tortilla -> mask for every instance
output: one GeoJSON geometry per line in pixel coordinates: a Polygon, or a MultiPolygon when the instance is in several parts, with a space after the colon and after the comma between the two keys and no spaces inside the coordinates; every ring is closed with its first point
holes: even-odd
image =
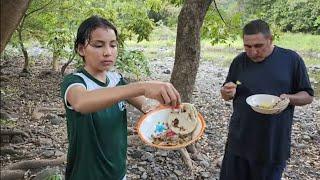
{"type": "Polygon", "coordinates": [[[182,103],[180,107],[182,108],[177,111],[172,111],[169,115],[168,122],[168,126],[171,130],[177,134],[179,134],[183,135],[188,134],[194,131],[197,125],[198,121],[198,113],[196,109],[193,104],[187,103],[182,103]]]}

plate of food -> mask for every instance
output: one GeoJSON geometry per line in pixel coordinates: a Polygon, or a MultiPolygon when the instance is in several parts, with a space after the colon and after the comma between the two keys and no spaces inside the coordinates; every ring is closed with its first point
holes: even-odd
{"type": "Polygon", "coordinates": [[[276,114],[281,112],[285,109],[286,109],[289,104],[289,99],[287,98],[283,99],[277,96],[266,94],[254,94],[256,95],[248,96],[246,100],[247,104],[249,104],[253,110],[259,113],[266,114],[276,114]]]}
{"type": "Polygon", "coordinates": [[[170,150],[179,149],[187,146],[193,143],[197,140],[203,135],[206,124],[201,114],[197,112],[196,108],[192,104],[188,103],[182,103],[179,108],[175,109],[165,106],[161,106],[142,116],[139,119],[136,126],[138,134],[141,140],[146,144],[157,148],[170,150]]]}

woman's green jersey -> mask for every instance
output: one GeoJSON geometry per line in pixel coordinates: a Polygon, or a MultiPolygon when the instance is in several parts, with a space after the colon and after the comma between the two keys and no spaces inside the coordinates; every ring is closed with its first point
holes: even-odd
{"type": "Polygon", "coordinates": [[[67,160],[66,176],[66,180],[120,180],[125,176],[126,172],[127,133],[127,118],[125,106],[125,103],[121,101],[108,108],[92,113],[84,114],[74,111],[72,107],[67,103],[66,96],[67,92],[72,86],[79,85],[83,86],[89,91],[102,88],[108,88],[126,84],[121,75],[115,72],[107,72],[106,83],[100,82],[83,69],[81,70],[75,73],[67,75],[64,79],[61,85],[61,93],[66,111],[67,124],[67,128],[69,144],[67,160]]]}

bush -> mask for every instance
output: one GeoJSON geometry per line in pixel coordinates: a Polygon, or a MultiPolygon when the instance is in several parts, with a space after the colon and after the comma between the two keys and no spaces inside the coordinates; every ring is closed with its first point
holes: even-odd
{"type": "Polygon", "coordinates": [[[138,79],[143,75],[151,75],[148,64],[148,60],[145,57],[142,52],[137,50],[133,50],[127,51],[128,50],[124,50],[119,52],[118,61],[117,59],[116,65],[117,69],[123,72],[130,73],[136,76],[137,80],[138,79]]]}
{"type": "Polygon", "coordinates": [[[293,33],[299,32],[316,34],[320,34],[320,5],[319,0],[265,0],[257,1],[253,0],[248,2],[245,6],[246,6],[247,17],[256,17],[267,20],[270,23],[275,25],[279,27],[281,31],[288,32],[295,32],[293,33]]]}
{"type": "Polygon", "coordinates": [[[158,12],[151,10],[148,12],[148,16],[149,18],[154,20],[154,22],[159,24],[159,22],[160,22],[165,25],[171,27],[176,25],[178,21],[178,17],[180,10],[180,8],[172,5],[167,5],[166,7],[162,9],[158,12]]]}
{"type": "Polygon", "coordinates": [[[294,32],[302,32],[307,33],[320,34],[320,26],[319,22],[320,12],[320,3],[315,0],[311,0],[301,1],[297,0],[292,2],[278,1],[273,6],[270,12],[271,16],[271,20],[280,26],[281,30],[285,31],[294,32]]]}

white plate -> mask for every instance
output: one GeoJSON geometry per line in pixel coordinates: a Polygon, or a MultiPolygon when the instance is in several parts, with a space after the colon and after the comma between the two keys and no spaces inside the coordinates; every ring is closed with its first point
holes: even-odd
{"type": "Polygon", "coordinates": [[[282,100],[280,97],[272,95],[266,94],[257,94],[255,95],[249,96],[246,100],[247,104],[249,104],[253,110],[259,113],[266,114],[274,114],[282,112],[287,107],[289,103],[289,99],[282,100]],[[272,106],[275,104],[281,102],[279,101],[283,101],[279,105],[273,108],[268,108],[263,106],[272,106]]]}
{"type": "Polygon", "coordinates": [[[169,117],[169,113],[173,110],[169,107],[166,107],[162,106],[140,117],[137,124],[137,128],[138,134],[141,140],[146,144],[157,148],[164,149],[179,149],[185,147],[189,145],[197,140],[203,135],[205,127],[205,122],[203,118],[199,112],[198,117],[198,121],[197,125],[195,129],[192,133],[192,139],[188,142],[181,144],[173,146],[170,146],[153,144],[152,134],[154,134],[156,127],[157,123],[165,123],[169,117]]]}

